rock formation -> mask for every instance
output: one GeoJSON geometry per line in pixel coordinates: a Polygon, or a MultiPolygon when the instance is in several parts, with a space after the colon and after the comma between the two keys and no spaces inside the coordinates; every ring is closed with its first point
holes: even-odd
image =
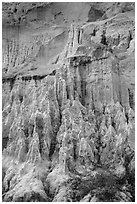
{"type": "Polygon", "coordinates": [[[109,201],[122,202],[135,200],[135,157],[134,153],[135,121],[135,108],[134,49],[135,39],[134,10],[134,3],[71,3],[80,13],[82,8],[86,8],[79,20],[78,14],[74,14],[75,9],[71,9],[73,16],[69,13],[70,3],[57,3],[10,3],[10,12],[7,3],[3,3],[3,85],[2,89],[3,137],[3,201],[44,202],[100,202],[109,201]]]}

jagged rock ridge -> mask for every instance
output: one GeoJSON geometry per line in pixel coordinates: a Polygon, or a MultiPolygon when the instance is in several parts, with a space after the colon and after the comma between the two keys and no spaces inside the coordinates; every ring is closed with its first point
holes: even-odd
{"type": "MultiPolygon", "coordinates": [[[[134,174],[135,176],[134,153],[135,120],[134,112],[135,108],[134,89],[134,22],[133,11],[129,11],[98,20],[103,14],[99,13],[99,15],[95,22],[90,22],[80,25],[75,23],[71,24],[70,30],[66,29],[66,39],[68,35],[68,40],[64,40],[64,44],[62,52],[52,55],[52,59],[46,66],[44,73],[38,69],[36,73],[32,70],[28,74],[28,69],[24,69],[24,64],[27,55],[18,53],[16,47],[16,43],[9,44],[9,51],[4,53],[4,62],[8,57],[8,63],[3,75],[3,188],[3,201],[35,201],[56,202],[79,201],[83,202],[114,201],[135,201],[134,174]],[[24,63],[20,62],[20,56],[24,57],[24,63]],[[19,72],[15,71],[18,67],[19,72]],[[19,64],[23,64],[21,68],[19,64]],[[16,61],[16,67],[14,61],[16,61]]],[[[40,49],[36,47],[31,55],[39,60],[37,53],[40,49]]],[[[45,40],[38,35],[38,41],[42,42],[45,50],[49,48],[44,44],[45,40]]],[[[29,58],[28,68],[34,62],[29,58]]],[[[89,15],[96,13],[90,11],[89,15]]]]}

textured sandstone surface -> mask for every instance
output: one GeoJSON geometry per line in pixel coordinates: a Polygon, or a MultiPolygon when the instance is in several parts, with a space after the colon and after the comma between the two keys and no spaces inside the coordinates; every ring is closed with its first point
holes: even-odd
{"type": "Polygon", "coordinates": [[[3,136],[3,201],[44,202],[100,202],[109,201],[122,202],[135,200],[135,183],[134,179],[135,173],[135,157],[134,152],[135,144],[135,67],[134,63],[135,43],[135,34],[134,3],[71,3],[3,3],[3,85],[2,90],[3,136]]]}

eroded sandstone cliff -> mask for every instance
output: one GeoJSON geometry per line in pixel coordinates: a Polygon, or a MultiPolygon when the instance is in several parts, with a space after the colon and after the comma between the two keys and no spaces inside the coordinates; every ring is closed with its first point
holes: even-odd
{"type": "MultiPolygon", "coordinates": [[[[74,22],[72,22],[72,17],[68,18],[67,7],[70,3],[58,3],[57,10],[66,11],[65,15],[68,21],[66,25],[62,19],[56,20],[60,13],[54,13],[54,18],[56,25],[46,25],[42,22],[39,27],[37,23],[30,28],[18,26],[19,22],[15,20],[14,25],[10,25],[6,21],[3,33],[3,94],[2,98],[3,124],[3,201],[47,201],[57,202],[78,201],[82,202],[113,201],[134,201],[135,197],[134,180],[135,159],[134,155],[135,119],[134,113],[135,109],[134,50],[135,35],[134,18],[134,3],[121,3],[118,7],[117,3],[100,4],[86,5],[88,8],[87,14],[84,13],[82,17],[84,22],[87,16],[87,22],[82,23],[73,17],[74,22]],[[100,5],[101,11],[96,12],[100,5]]],[[[15,18],[20,4],[12,8],[15,18]]],[[[47,5],[52,8],[46,10],[49,13],[52,9],[52,16],[55,5],[47,5]]],[[[31,12],[34,12],[31,4],[31,12]]],[[[26,19],[27,13],[24,14],[26,19]]],[[[30,18],[27,22],[31,22],[30,18]]]]}

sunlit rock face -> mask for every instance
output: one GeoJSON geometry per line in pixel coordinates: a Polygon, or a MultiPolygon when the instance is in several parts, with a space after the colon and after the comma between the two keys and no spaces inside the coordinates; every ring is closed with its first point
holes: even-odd
{"type": "Polygon", "coordinates": [[[135,157],[134,152],[135,144],[135,92],[134,57],[135,47],[134,3],[72,3],[51,3],[3,3],[3,65],[2,110],[3,118],[2,122],[3,170],[2,186],[3,190],[3,201],[10,202],[90,202],[103,202],[107,201],[120,202],[130,202],[135,200],[135,157]]]}

